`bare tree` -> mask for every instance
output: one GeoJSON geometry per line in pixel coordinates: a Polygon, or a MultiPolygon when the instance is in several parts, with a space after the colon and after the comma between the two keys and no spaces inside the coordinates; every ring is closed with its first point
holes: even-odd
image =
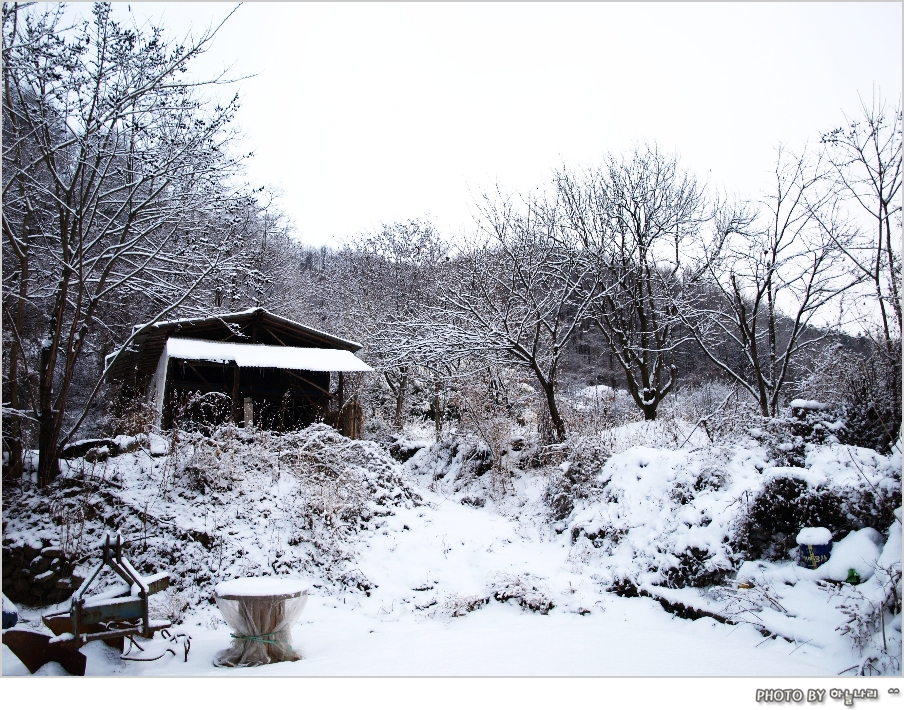
{"type": "Polygon", "coordinates": [[[902,330],[901,289],[901,196],[902,174],[902,114],[900,102],[893,108],[883,101],[880,94],[875,94],[870,105],[861,100],[859,118],[845,118],[845,124],[821,136],[835,178],[844,195],[853,200],[873,223],[873,230],[846,242],[836,243],[874,291],[885,350],[899,361],[901,353],[895,345],[900,342],[902,330]]]}
{"type": "Polygon", "coordinates": [[[838,245],[846,242],[851,233],[825,174],[826,165],[820,157],[796,156],[781,148],[776,164],[772,190],[757,204],[721,207],[716,217],[716,237],[701,247],[699,268],[685,270],[680,313],[682,322],[709,358],[727,376],[750,393],[759,406],[762,416],[775,416],[780,403],[780,395],[790,376],[792,364],[803,350],[826,338],[828,321],[814,322],[814,317],[852,285],[838,245]],[[724,356],[724,342],[730,342],[741,357],[733,362],[724,356]]]}
{"type": "Polygon", "coordinates": [[[562,170],[556,181],[564,223],[577,237],[594,278],[582,284],[592,296],[590,314],[625,373],[628,391],[648,421],[655,419],[658,405],[675,385],[678,373],[672,358],[673,349],[681,343],[674,338],[678,318],[674,298],[684,245],[695,235],[706,218],[704,193],[693,177],[679,168],[677,158],[663,154],[656,146],[645,146],[620,159],[610,155],[604,167],[578,176],[562,170]]]}
{"type": "Polygon", "coordinates": [[[278,313],[306,319],[310,314],[305,312],[307,291],[302,276],[304,246],[294,238],[294,228],[291,220],[275,206],[275,195],[262,195],[232,211],[232,222],[227,228],[240,238],[231,240],[229,256],[204,285],[201,291],[204,295],[197,299],[207,307],[213,307],[221,311],[253,306],[261,306],[278,313]]]}
{"type": "Polygon", "coordinates": [[[45,485],[56,475],[58,452],[83,421],[87,408],[63,434],[69,395],[87,341],[122,302],[142,302],[162,316],[184,305],[200,283],[219,266],[235,233],[235,213],[247,199],[226,188],[240,167],[237,159],[228,156],[229,126],[238,104],[210,107],[199,98],[196,84],[183,79],[184,67],[208,48],[215,29],[183,44],[168,43],[161,29],[128,27],[111,19],[111,5],[94,4],[91,20],[64,26],[62,7],[39,9],[4,4],[2,12],[3,93],[3,246],[12,269],[4,271],[5,330],[10,334],[6,386],[10,414],[27,416],[25,403],[39,426],[39,485],[45,485]]]}
{"type": "Polygon", "coordinates": [[[430,309],[432,319],[424,325],[421,348],[472,363],[488,361],[529,371],[540,386],[549,416],[552,438],[562,441],[568,433],[556,401],[559,371],[566,344],[586,317],[591,296],[578,287],[593,275],[575,247],[568,242],[569,235],[561,229],[554,208],[539,199],[529,198],[518,204],[512,199],[485,199],[482,205],[481,236],[464,246],[454,260],[454,270],[441,303],[430,309]]]}
{"type": "Polygon", "coordinates": [[[419,320],[424,309],[435,302],[450,249],[429,221],[411,220],[407,222],[387,225],[372,233],[360,235],[349,243],[340,255],[344,262],[344,278],[336,285],[349,315],[355,322],[359,335],[368,343],[367,350],[371,362],[382,375],[395,400],[393,426],[400,431],[406,402],[418,369],[424,372],[431,381],[431,388],[434,392],[434,411],[439,412],[444,379],[444,364],[417,346],[421,333],[414,324],[419,320]]]}

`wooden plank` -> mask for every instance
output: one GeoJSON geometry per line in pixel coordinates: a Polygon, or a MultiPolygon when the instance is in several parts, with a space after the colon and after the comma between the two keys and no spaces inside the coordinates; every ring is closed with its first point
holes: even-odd
{"type": "MultiPolygon", "coordinates": [[[[153,595],[168,588],[170,583],[169,573],[164,572],[142,578],[148,588],[148,596],[153,595]]],[[[131,592],[132,596],[138,596],[139,589],[137,585],[132,585],[131,592]]]]}
{"type": "Polygon", "coordinates": [[[263,329],[273,337],[279,342],[279,344],[285,347],[286,343],[269,327],[266,325],[262,325],[263,329]]]}
{"type": "Polygon", "coordinates": [[[281,368],[275,368],[290,375],[290,376],[298,379],[312,387],[322,392],[331,398],[335,398],[335,395],[331,393],[327,390],[314,383],[290,370],[286,370],[281,368]]]}
{"type": "Polygon", "coordinates": [[[189,360],[183,360],[184,364],[188,366],[201,380],[205,386],[210,387],[214,387],[204,377],[194,366],[189,360]]]}

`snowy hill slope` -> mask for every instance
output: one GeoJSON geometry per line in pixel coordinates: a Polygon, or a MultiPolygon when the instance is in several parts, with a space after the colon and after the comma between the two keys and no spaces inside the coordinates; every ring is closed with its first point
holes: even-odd
{"type": "MultiPolygon", "coordinates": [[[[858,586],[823,581],[824,574],[800,568],[790,559],[745,561],[739,542],[748,505],[780,472],[771,467],[768,452],[756,444],[689,451],[636,447],[614,455],[597,467],[577,459],[534,469],[521,460],[508,471],[502,490],[480,465],[463,472],[465,443],[450,457],[431,444],[400,465],[374,442],[351,442],[323,425],[284,437],[238,430],[179,436],[165,456],[139,450],[93,463],[75,461],[48,502],[26,490],[4,502],[4,546],[64,541],[84,559],[102,531],[120,528],[128,540],[129,555],[146,571],[170,570],[174,586],[154,603],[194,639],[190,662],[127,663],[96,643],[88,648],[90,674],[235,674],[209,665],[215,652],[228,645],[228,632],[210,598],[216,581],[248,575],[298,576],[311,582],[311,602],[294,630],[302,662],[238,671],[243,674],[393,674],[832,675],[848,669],[900,673],[901,609],[878,608],[900,584],[900,524],[880,532],[880,571],[858,586]],[[561,518],[550,504],[550,489],[583,467],[571,509],[561,518]],[[72,530],[77,508],[84,511],[84,533],[76,545],[72,530]]],[[[866,450],[830,445],[811,449],[801,473],[822,489],[900,489],[900,456],[883,457],[866,450]]],[[[25,608],[22,615],[38,625],[40,608],[25,608]]],[[[18,668],[4,649],[4,674],[18,668]]]]}

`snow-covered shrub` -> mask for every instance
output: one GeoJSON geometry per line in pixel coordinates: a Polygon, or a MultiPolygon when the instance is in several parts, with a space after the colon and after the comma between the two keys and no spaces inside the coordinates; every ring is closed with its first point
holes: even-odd
{"type": "Polygon", "coordinates": [[[120,435],[130,436],[147,435],[153,430],[157,415],[156,406],[145,397],[128,388],[124,387],[122,391],[115,397],[109,412],[99,423],[101,429],[106,431],[109,435],[114,437],[120,435]]]}
{"type": "Polygon", "coordinates": [[[532,575],[525,573],[517,575],[502,572],[498,572],[493,575],[489,586],[491,595],[496,601],[505,602],[512,599],[516,600],[522,608],[546,615],[555,606],[544,587],[540,579],[532,575]]]}
{"type": "Polygon", "coordinates": [[[408,462],[408,467],[414,476],[426,479],[427,483],[434,482],[451,486],[453,491],[458,492],[479,480],[493,468],[493,453],[485,443],[474,436],[454,436],[419,450],[408,462]]]}
{"type": "Polygon", "coordinates": [[[233,400],[230,396],[221,392],[212,391],[204,393],[200,392],[190,392],[180,395],[173,403],[173,421],[176,428],[186,431],[198,431],[208,436],[217,428],[226,425],[232,421],[233,400]]]}
{"type": "Polygon", "coordinates": [[[602,437],[593,437],[571,436],[564,444],[546,448],[555,450],[565,460],[550,473],[543,499],[550,512],[550,518],[556,522],[568,517],[574,508],[575,501],[589,498],[597,490],[596,475],[611,456],[611,449],[609,441],[602,437]]]}
{"type": "Polygon", "coordinates": [[[187,594],[170,588],[149,597],[148,604],[151,618],[161,618],[169,620],[173,624],[180,624],[191,607],[190,601],[187,594]]]}
{"type": "Polygon", "coordinates": [[[479,595],[462,596],[454,593],[449,595],[444,599],[436,613],[451,617],[462,617],[486,605],[489,601],[488,597],[479,595]]]}
{"type": "Polygon", "coordinates": [[[296,501],[298,514],[314,529],[321,521],[333,528],[345,526],[352,530],[358,528],[374,516],[387,515],[391,506],[420,504],[420,497],[398,473],[396,462],[375,442],[347,439],[330,427],[322,424],[316,424],[304,430],[281,437],[282,448],[278,456],[280,470],[295,477],[299,483],[296,501]]]}
{"type": "Polygon", "coordinates": [[[846,443],[871,448],[885,453],[899,436],[901,428],[901,357],[899,344],[896,356],[892,359],[874,356],[866,366],[858,368],[848,376],[845,389],[846,421],[842,439],[846,443]]]}
{"type": "Polygon", "coordinates": [[[796,389],[798,397],[830,403],[841,412],[841,419],[844,425],[836,433],[841,443],[887,452],[898,436],[901,423],[901,366],[900,343],[894,353],[879,352],[875,345],[871,345],[866,353],[857,353],[839,346],[827,349],[814,364],[812,373],[802,381],[796,389]]]}
{"type": "Polygon", "coordinates": [[[405,463],[419,451],[428,444],[423,441],[410,441],[403,436],[393,435],[386,437],[384,443],[388,443],[388,452],[393,458],[401,463],[405,463]]]}
{"type": "MultiPolygon", "coordinates": [[[[714,387],[712,392],[715,396],[711,398],[707,395],[702,395],[703,405],[700,409],[699,428],[703,430],[714,445],[726,445],[748,437],[751,429],[761,426],[762,417],[757,405],[746,392],[737,388],[731,389],[714,387]]],[[[703,387],[703,391],[707,392],[709,388],[703,387]]]]}
{"type": "Polygon", "coordinates": [[[60,544],[61,558],[64,564],[71,566],[81,560],[87,550],[89,542],[86,536],[87,517],[91,515],[90,502],[91,494],[90,487],[86,490],[82,490],[76,487],[71,487],[63,491],[58,491],[50,499],[50,516],[52,521],[57,527],[60,544]],[[72,494],[67,497],[66,493],[72,494]]]}
{"type": "Polygon", "coordinates": [[[793,399],[782,416],[761,420],[758,426],[753,432],[755,436],[768,450],[776,465],[780,466],[803,467],[806,459],[808,445],[819,445],[839,442],[843,437],[845,417],[844,408],[836,404],[826,404],[813,400],[793,399]]]}
{"type": "Polygon", "coordinates": [[[822,446],[809,445],[806,449],[805,467],[783,467],[767,469],[763,473],[768,477],[760,491],[749,494],[749,504],[745,521],[742,546],[746,549],[748,559],[782,559],[796,548],[795,536],[804,527],[825,527],[832,531],[834,540],[838,541],[851,531],[869,527],[886,531],[895,519],[894,511],[901,503],[901,475],[899,454],[887,459],[868,449],[833,444],[822,446]]]}
{"type": "Polygon", "coordinates": [[[570,462],[565,462],[550,475],[544,495],[544,501],[550,512],[550,518],[555,521],[560,521],[568,517],[574,509],[575,500],[586,498],[595,479],[595,475],[578,464],[570,462]]]}
{"type": "Polygon", "coordinates": [[[596,385],[580,388],[569,397],[561,396],[559,402],[560,413],[566,424],[566,429],[571,436],[584,437],[599,437],[614,428],[644,419],[642,413],[625,390],[614,389],[605,385],[596,385]]]}
{"type": "Polygon", "coordinates": [[[180,480],[190,489],[204,493],[209,489],[215,490],[224,488],[236,476],[241,476],[244,470],[243,443],[239,437],[241,430],[229,425],[215,429],[208,437],[199,432],[184,432],[177,430],[170,432],[169,445],[170,456],[165,463],[164,476],[164,487],[168,482],[165,475],[171,470],[174,477],[178,471],[180,480]],[[181,461],[183,451],[187,456],[187,460],[181,461]]]}
{"type": "Polygon", "coordinates": [[[842,501],[836,493],[825,489],[810,489],[805,481],[789,476],[777,476],[769,480],[761,492],[752,498],[746,522],[746,552],[749,559],[761,559],[775,560],[784,558],[797,547],[794,539],[803,527],[825,527],[833,531],[837,530],[846,523],[842,508],[842,501]]]}
{"type": "Polygon", "coordinates": [[[504,493],[507,478],[514,466],[511,454],[511,441],[529,436],[533,439],[533,431],[529,432],[528,419],[534,420],[533,409],[539,407],[536,390],[531,386],[519,381],[514,372],[506,368],[487,368],[458,383],[450,404],[460,415],[460,431],[483,442],[492,455],[494,476],[493,483],[500,493],[504,493]]]}
{"type": "Polygon", "coordinates": [[[372,410],[369,415],[364,417],[364,426],[362,432],[362,437],[367,440],[380,441],[391,435],[392,431],[392,426],[378,414],[376,410],[372,410]]]}
{"type": "Polygon", "coordinates": [[[739,557],[734,545],[745,490],[754,485],[757,460],[747,452],[736,455],[718,449],[693,452],[675,451],[637,447],[626,452],[614,455],[597,475],[594,484],[601,492],[587,500],[579,500],[567,521],[573,546],[569,557],[575,565],[600,564],[597,580],[606,588],[637,587],[647,584],[676,586],[702,586],[717,583],[734,569],[739,557]]]}
{"type": "MultiPolygon", "coordinates": [[[[377,528],[396,508],[420,505],[421,499],[402,475],[401,467],[375,442],[349,440],[322,424],[281,436],[251,428],[217,427],[207,437],[201,431],[173,433],[169,442],[169,455],[152,456],[143,449],[112,456],[105,463],[73,465],[45,491],[4,498],[4,530],[10,539],[44,540],[59,540],[59,523],[51,514],[49,500],[60,501],[59,514],[78,504],[84,511],[84,539],[88,547],[80,561],[96,561],[99,539],[107,532],[123,532],[126,554],[141,573],[170,572],[172,592],[193,606],[210,599],[214,583],[240,576],[311,574],[340,587],[366,592],[374,586],[355,565],[357,536],[363,528],[377,528]]],[[[81,519],[68,512],[70,529],[81,529],[81,519]]]]}
{"type": "Polygon", "coordinates": [[[873,564],[873,572],[865,582],[856,586],[845,584],[840,586],[837,593],[841,600],[837,607],[844,615],[844,621],[836,630],[850,638],[861,658],[853,669],[857,675],[888,674],[900,674],[902,668],[901,647],[902,578],[901,557],[901,523],[896,521],[888,530],[888,540],[878,558],[873,564]]]}

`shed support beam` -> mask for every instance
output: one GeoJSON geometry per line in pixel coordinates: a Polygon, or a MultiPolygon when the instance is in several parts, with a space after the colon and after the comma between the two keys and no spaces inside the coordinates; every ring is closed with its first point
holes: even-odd
{"type": "Polygon", "coordinates": [[[240,368],[234,363],[232,363],[233,376],[232,395],[232,408],[233,422],[237,425],[241,424],[242,419],[243,403],[240,390],[240,368]]]}

